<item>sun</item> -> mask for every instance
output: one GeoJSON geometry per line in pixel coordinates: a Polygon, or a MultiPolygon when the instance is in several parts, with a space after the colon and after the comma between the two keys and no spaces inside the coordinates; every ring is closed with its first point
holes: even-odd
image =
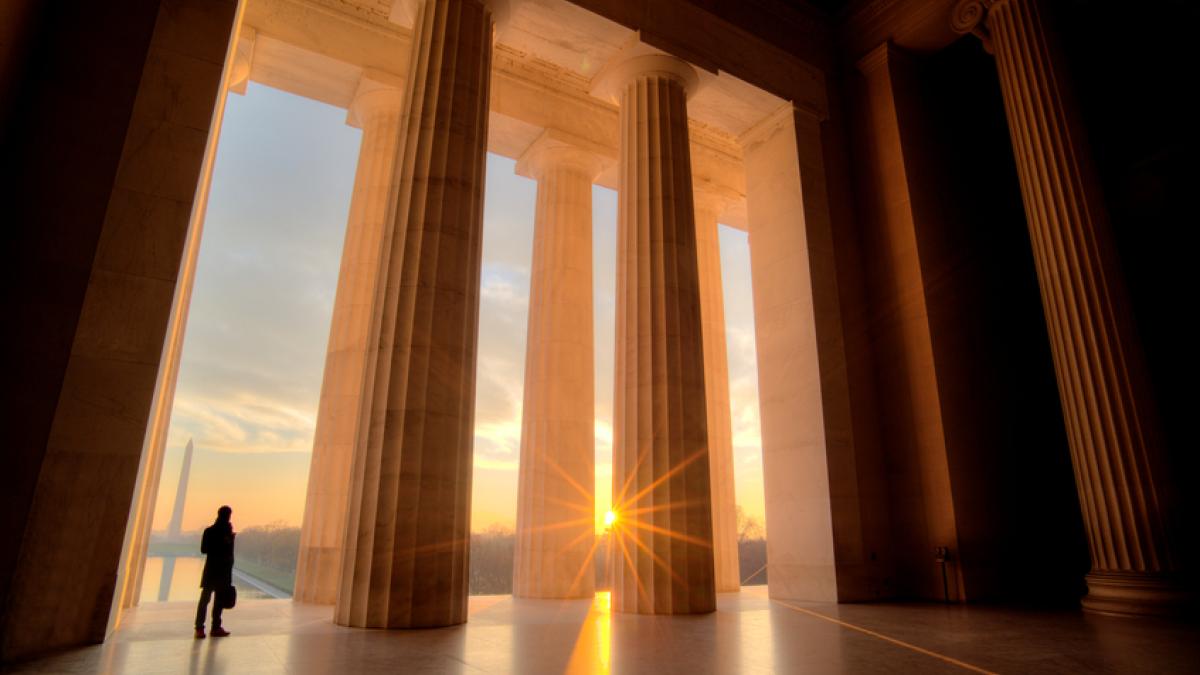
{"type": "Polygon", "coordinates": [[[611,527],[617,520],[617,515],[613,510],[608,510],[604,517],[604,523],[606,527],[611,527]]]}

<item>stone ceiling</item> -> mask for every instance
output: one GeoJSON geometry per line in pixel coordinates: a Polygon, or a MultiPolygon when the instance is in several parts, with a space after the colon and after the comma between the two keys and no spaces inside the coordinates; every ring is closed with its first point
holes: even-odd
{"type": "MultiPolygon", "coordinates": [[[[587,82],[626,45],[636,40],[635,32],[597,15],[566,0],[511,0],[509,15],[497,34],[497,44],[511,52],[511,56],[531,61],[530,66],[549,73],[558,70],[563,80],[577,85],[587,82]]],[[[782,100],[725,73],[702,73],[701,89],[689,101],[689,117],[717,133],[729,135],[731,140],[774,112],[783,104],[782,100]]],[[[382,27],[393,21],[403,24],[404,11],[399,8],[406,0],[309,0],[329,9],[350,15],[382,27]]]]}
{"type": "Polygon", "coordinates": [[[392,0],[314,0],[319,4],[338,11],[356,16],[369,21],[380,23],[385,23],[389,21],[393,3],[392,0]]]}
{"type": "MultiPolygon", "coordinates": [[[[498,21],[493,66],[488,151],[518,159],[546,129],[553,129],[586,143],[615,160],[619,143],[618,109],[614,102],[591,94],[593,78],[624,49],[654,49],[638,43],[638,33],[565,0],[510,0],[507,16],[498,21]]],[[[246,0],[235,68],[240,80],[229,84],[234,91],[244,92],[248,80],[348,109],[364,75],[406,78],[411,47],[415,0],[246,0]]],[[[746,224],[744,171],[739,137],[785,108],[785,101],[724,72],[710,72],[697,67],[701,82],[688,102],[693,176],[697,184],[728,199],[721,222],[744,229],[746,224]]],[[[615,162],[595,182],[614,189],[618,180],[615,162]]],[[[714,15],[703,31],[726,30],[714,15]]]]}

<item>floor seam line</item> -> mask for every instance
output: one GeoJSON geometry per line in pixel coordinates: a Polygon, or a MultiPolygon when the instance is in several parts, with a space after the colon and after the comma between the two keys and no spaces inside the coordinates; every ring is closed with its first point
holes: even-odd
{"type": "Polygon", "coordinates": [[[876,638],[943,661],[971,671],[988,675],[999,675],[996,673],[949,656],[885,635],[881,633],[828,616],[815,611],[800,607],[778,600],[772,600],[777,604],[792,610],[876,638]]]}

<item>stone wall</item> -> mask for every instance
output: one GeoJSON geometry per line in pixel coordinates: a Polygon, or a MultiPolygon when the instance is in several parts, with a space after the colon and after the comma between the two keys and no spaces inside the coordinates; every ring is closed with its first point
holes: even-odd
{"type": "Polygon", "coordinates": [[[59,3],[31,21],[33,51],[16,83],[19,104],[4,129],[7,223],[4,247],[4,305],[8,313],[4,421],[9,438],[5,461],[11,488],[4,492],[2,537],[7,543],[0,564],[0,660],[11,661],[55,648],[102,641],[107,628],[120,555],[178,269],[236,7],[235,0],[143,0],[121,4],[59,3]]]}

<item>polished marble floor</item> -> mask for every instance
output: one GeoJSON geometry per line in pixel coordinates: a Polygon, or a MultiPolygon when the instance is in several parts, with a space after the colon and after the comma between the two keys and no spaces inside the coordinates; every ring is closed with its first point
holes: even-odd
{"type": "Polygon", "coordinates": [[[17,666],[13,672],[48,673],[570,673],[877,673],[1001,672],[1005,673],[1200,672],[1200,626],[1175,622],[1110,618],[1076,613],[923,604],[825,605],[768,601],[763,587],[748,587],[740,593],[720,595],[718,612],[703,616],[661,617],[609,614],[606,593],[591,601],[528,601],[504,596],[472,597],[470,621],[464,626],[424,631],[353,630],[332,625],[330,608],[273,600],[247,601],[225,615],[232,637],[199,641],[191,639],[192,606],[187,603],[152,604],[133,611],[107,644],[76,650],[17,666]]]}

